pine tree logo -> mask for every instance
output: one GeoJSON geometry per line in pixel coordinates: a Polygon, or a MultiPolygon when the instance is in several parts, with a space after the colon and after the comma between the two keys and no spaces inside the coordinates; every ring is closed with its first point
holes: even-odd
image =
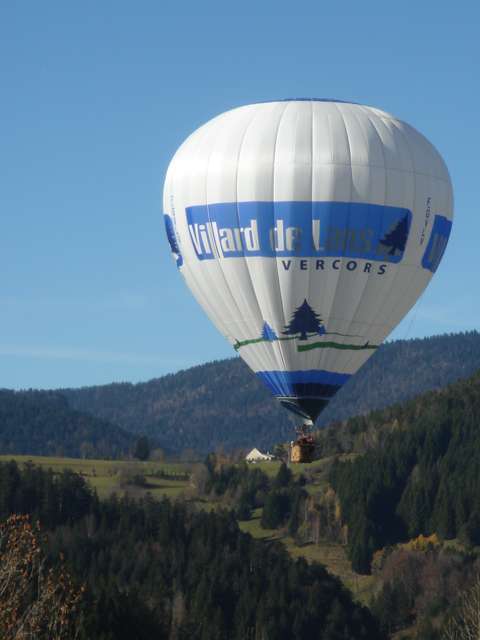
{"type": "Polygon", "coordinates": [[[300,334],[299,339],[302,340],[307,340],[308,334],[319,335],[324,335],[326,332],[321,318],[312,308],[305,299],[301,306],[296,309],[289,324],[285,328],[284,335],[295,335],[300,334]]]}
{"type": "Polygon", "coordinates": [[[400,221],[393,225],[389,231],[380,242],[379,252],[385,254],[392,256],[403,255],[408,237],[409,227],[409,222],[408,215],[405,215],[400,221]]]}
{"type": "Polygon", "coordinates": [[[265,321],[262,330],[261,338],[266,341],[272,342],[273,341],[278,340],[278,336],[277,335],[270,325],[266,322],[265,321]]]}

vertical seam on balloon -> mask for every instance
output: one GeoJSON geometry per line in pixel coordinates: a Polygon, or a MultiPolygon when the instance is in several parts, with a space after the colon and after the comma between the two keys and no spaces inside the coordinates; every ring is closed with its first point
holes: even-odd
{"type": "MultiPolygon", "coordinates": [[[[370,276],[365,279],[362,291],[350,320],[346,333],[350,335],[352,326],[354,324],[356,316],[361,305],[363,297],[370,281],[370,276]]],[[[355,109],[347,107],[349,112],[357,123],[359,129],[362,133],[362,136],[365,137],[361,127],[360,119],[356,116],[355,109]]],[[[350,356],[346,361],[345,367],[349,369],[352,363],[358,358],[358,354],[352,352],[350,356]]],[[[384,164],[384,170],[386,173],[386,165],[385,156],[379,135],[375,128],[374,129],[381,145],[384,164]]],[[[385,207],[386,199],[387,184],[385,177],[384,200],[384,205],[385,207]]],[[[367,115],[367,120],[371,122],[368,112],[367,115]]],[[[367,198],[367,201],[371,202],[371,198],[367,198]]],[[[364,141],[368,143],[368,138],[364,141]]],[[[367,144],[365,148],[369,148],[367,144]]],[[[370,191],[371,193],[371,186],[370,191]]],[[[368,329],[367,334],[368,336],[368,329]]]]}
{"type": "MultiPolygon", "coordinates": [[[[414,276],[410,279],[408,287],[406,287],[398,301],[392,308],[391,316],[394,317],[396,309],[401,305],[404,298],[410,298],[410,293],[413,288],[416,281],[416,277],[414,276]]],[[[424,286],[423,289],[419,295],[410,306],[399,321],[401,322],[419,301],[425,292],[426,288],[432,277],[432,274],[429,279],[424,286]]],[[[389,329],[389,334],[399,323],[400,322],[395,323],[392,322],[391,318],[389,318],[389,321],[384,323],[389,329]]],[[[415,274],[422,273],[423,269],[421,266],[413,265],[407,265],[414,267],[415,274]]],[[[400,266],[399,264],[399,269],[401,268],[405,269],[406,265],[400,266]]]]}
{"type": "MultiPolygon", "coordinates": [[[[208,177],[211,157],[213,153],[213,147],[211,147],[208,154],[205,172],[204,192],[205,196],[205,204],[207,211],[207,218],[211,221],[209,210],[208,199],[208,183],[209,179],[208,177]]],[[[213,291],[218,290],[214,280],[205,268],[204,278],[207,275],[206,279],[213,291]]],[[[228,293],[232,299],[233,303],[233,306],[239,308],[232,294],[229,286],[222,271],[223,278],[225,282],[228,293]]],[[[230,311],[231,307],[227,307],[228,312],[228,316],[235,322],[234,314],[230,311]]],[[[230,332],[231,324],[229,321],[228,324],[229,334],[230,332]]],[[[215,257],[214,262],[219,263],[215,257]]],[[[221,306],[225,309],[225,303],[221,306]]]]}
{"type": "MultiPolygon", "coordinates": [[[[412,212],[412,216],[414,216],[415,205],[416,201],[416,193],[417,179],[416,166],[414,156],[414,154],[411,149],[407,137],[403,132],[400,127],[396,126],[394,121],[392,121],[391,124],[393,128],[397,130],[400,135],[404,140],[410,159],[413,170],[413,195],[412,212]]],[[[419,302],[418,298],[411,307],[407,313],[419,302]]],[[[419,298],[422,298],[425,292],[426,288],[425,286],[419,298]]],[[[417,266],[417,274],[421,266],[417,266]]],[[[391,321],[388,326],[392,326],[391,321]]],[[[414,221],[412,218],[412,227],[414,221]]],[[[404,125],[408,126],[405,122],[404,125]]],[[[395,310],[396,307],[392,308],[395,310]]]]}
{"type": "MultiPolygon", "coordinates": [[[[411,149],[408,139],[400,128],[396,126],[395,122],[392,120],[392,125],[400,134],[403,138],[412,162],[414,170],[412,173],[413,177],[413,201],[411,209],[412,213],[412,216],[414,216],[416,200],[417,184],[417,176],[416,167],[414,159],[414,154],[411,149]]],[[[410,296],[405,293],[396,305],[392,306],[392,318],[395,314],[395,310],[400,306],[401,301],[405,295],[408,299],[410,296]]],[[[405,292],[410,292],[415,282],[415,278],[410,280],[410,286],[406,286],[405,292]]],[[[415,265],[415,273],[422,272],[422,268],[421,265],[415,265]]],[[[418,297],[411,305],[409,310],[405,314],[404,318],[408,312],[418,303],[418,297]]],[[[394,327],[394,326],[391,320],[387,324],[391,331],[394,327]]],[[[426,288],[426,285],[425,285],[419,298],[423,296],[426,288]]],[[[403,267],[399,265],[400,268],[405,268],[403,267]]],[[[413,224],[413,218],[412,220],[412,226],[413,224]]]]}
{"type": "MultiPolygon", "coordinates": [[[[417,175],[416,170],[415,157],[407,137],[401,129],[401,128],[397,126],[394,120],[391,120],[391,125],[400,135],[403,139],[412,163],[413,171],[412,173],[413,177],[413,194],[411,211],[412,213],[412,226],[414,221],[416,200],[417,184],[417,175]]],[[[395,309],[399,306],[401,301],[405,296],[407,291],[410,292],[415,282],[415,278],[410,279],[410,286],[406,287],[405,292],[399,302],[392,307],[391,317],[395,316],[395,309]]],[[[390,317],[389,322],[383,323],[390,328],[389,333],[393,330],[393,325],[390,317]]],[[[400,270],[406,266],[399,264],[396,276],[400,276],[400,270]]],[[[415,265],[415,273],[421,272],[422,268],[420,265],[415,265]]],[[[408,313],[413,307],[417,301],[416,299],[407,312],[408,313]]],[[[426,284],[421,294],[426,290],[426,284]]]]}
{"type": "MultiPolygon", "coordinates": [[[[368,118],[373,128],[377,134],[380,140],[382,150],[382,154],[384,159],[385,175],[385,187],[384,206],[386,205],[387,197],[387,166],[385,153],[383,147],[383,143],[381,142],[381,138],[376,125],[372,118],[371,118],[369,114],[368,118]]],[[[402,266],[399,263],[397,266],[397,270],[392,281],[388,292],[385,299],[385,304],[392,295],[392,291],[394,290],[396,281],[400,278],[402,266]]],[[[378,323],[376,322],[371,325],[378,326],[389,326],[388,323],[378,323]]],[[[378,312],[375,318],[376,320],[378,317],[378,312]]],[[[362,107],[365,111],[367,110],[362,107]]],[[[412,212],[413,215],[413,209],[412,212]]]]}
{"type": "MultiPolygon", "coordinates": [[[[237,313],[237,322],[241,321],[242,316],[238,302],[233,294],[232,289],[229,283],[222,266],[221,261],[218,256],[215,260],[219,271],[223,278],[227,290],[231,298],[237,313]]],[[[215,147],[215,145],[213,145],[209,152],[209,155],[207,163],[206,178],[206,197],[207,215],[210,222],[212,222],[210,214],[210,209],[208,195],[209,174],[211,158],[215,147]]],[[[238,205],[237,198],[238,190],[237,186],[238,166],[238,155],[237,158],[237,166],[235,172],[235,189],[236,203],[237,219],[238,217],[238,205]]],[[[255,110],[252,118],[243,132],[240,143],[240,149],[248,129],[257,114],[255,110]]],[[[252,310],[250,304],[246,304],[247,312],[253,317],[252,310]]],[[[250,275],[247,268],[247,271],[250,278],[250,275]]],[[[246,298],[243,302],[247,302],[246,298]]],[[[259,307],[257,311],[261,311],[259,307]]],[[[255,354],[255,359],[257,359],[255,354]]]]}
{"type": "MultiPolygon", "coordinates": [[[[436,148],[422,133],[418,131],[408,123],[403,121],[399,121],[407,130],[415,136],[420,137],[421,139],[430,150],[430,156],[434,156],[437,167],[435,169],[428,173],[425,174],[434,179],[443,179],[442,172],[438,172],[439,167],[443,168],[445,166],[446,167],[442,157],[436,148]]],[[[422,171],[415,171],[420,174],[425,173],[422,171]]],[[[448,168],[447,171],[448,174],[448,168]]]]}
{"type": "MultiPolygon", "coordinates": [[[[368,283],[368,278],[363,287],[362,293],[356,306],[355,310],[352,315],[350,319],[346,333],[349,334],[352,332],[350,330],[352,325],[356,314],[359,307],[361,303],[361,299],[368,283]]],[[[345,369],[349,370],[351,365],[352,361],[354,361],[354,354],[352,353],[346,360],[345,365],[345,369]]],[[[361,130],[360,121],[356,116],[353,109],[348,108],[348,111],[353,118],[357,123],[360,130],[361,130]]],[[[353,166],[351,170],[352,174],[352,188],[353,186],[353,166]]]]}
{"type": "MultiPolygon", "coordinates": [[[[310,228],[313,233],[314,193],[314,143],[313,145],[314,137],[314,104],[312,100],[310,103],[311,109],[311,116],[310,143],[311,141],[310,150],[310,190],[311,196],[310,200],[311,208],[311,223],[310,228]]],[[[307,279],[307,295],[310,299],[311,275],[312,269],[309,267],[307,279]]],[[[307,363],[310,364],[310,359],[314,359],[316,356],[307,355],[307,363]]],[[[311,241],[313,244],[313,239],[311,241]]]]}
{"type": "MultiPolygon", "coordinates": [[[[370,124],[378,139],[382,155],[383,160],[384,180],[384,199],[383,206],[385,207],[387,199],[388,178],[387,177],[387,164],[385,152],[383,143],[381,137],[368,109],[362,106],[361,109],[366,114],[367,120],[370,124]]],[[[380,220],[379,227],[379,237],[382,230],[382,224],[380,220]]]]}
{"type": "MultiPolygon", "coordinates": [[[[383,159],[383,168],[385,176],[384,181],[384,192],[383,205],[385,208],[387,197],[387,164],[382,141],[377,129],[375,126],[368,109],[362,106],[360,106],[361,111],[365,113],[367,121],[369,122],[378,139],[383,159]]],[[[355,310],[352,320],[349,326],[349,332],[357,314],[362,301],[361,298],[355,310]]],[[[362,298],[370,281],[369,277],[366,282],[362,294],[362,298]]],[[[367,332],[366,339],[370,340],[371,338],[370,332],[367,327],[367,332]]],[[[349,361],[350,362],[354,360],[353,354],[349,361]]],[[[381,221],[379,224],[379,233],[381,230],[381,221]]],[[[376,323],[370,323],[371,327],[376,323]]],[[[371,201],[370,197],[368,200],[371,201]]]]}
{"type": "MultiPolygon", "coordinates": [[[[387,165],[385,153],[380,135],[377,126],[365,107],[361,107],[367,114],[368,119],[373,129],[377,135],[379,139],[382,152],[382,155],[384,159],[385,180],[384,199],[384,206],[386,205],[387,199],[387,165]]],[[[390,285],[389,290],[386,296],[385,302],[391,297],[392,293],[391,293],[395,286],[395,283],[400,276],[400,272],[401,266],[397,265],[397,270],[390,285]]],[[[372,322],[370,326],[388,326],[384,323],[372,322]]],[[[376,320],[378,317],[378,312],[375,318],[376,320]]],[[[379,119],[383,122],[381,118],[379,119]]]]}
{"type": "MultiPolygon", "coordinates": [[[[239,226],[240,226],[240,220],[238,202],[238,168],[240,163],[240,159],[244,142],[249,129],[258,114],[258,111],[250,122],[248,126],[245,130],[240,144],[237,157],[236,174],[235,182],[236,200],[236,214],[239,226]]],[[[249,266],[243,251],[243,260],[251,285],[252,290],[256,296],[257,293],[249,266]]],[[[262,308],[257,298],[257,304],[261,320],[265,320],[262,308]]],[[[281,362],[284,362],[283,355],[280,348],[278,350],[281,357],[281,362]]],[[[272,358],[276,361],[275,354],[272,358]]],[[[265,349],[266,345],[260,345],[265,349]]],[[[260,331],[263,329],[260,326],[260,331]]]]}
{"type": "MultiPolygon", "coordinates": [[[[352,158],[351,145],[348,131],[342,112],[337,103],[332,103],[337,111],[345,133],[347,146],[349,157],[350,179],[350,183],[348,203],[348,209],[346,225],[347,233],[350,226],[351,212],[351,204],[353,189],[353,179],[352,158]]],[[[342,261],[335,287],[335,290],[333,298],[332,310],[335,310],[335,302],[346,273],[344,260],[345,258],[346,236],[344,242],[342,249],[342,261]]],[[[342,320],[342,333],[344,332],[343,325],[343,317],[342,320]]],[[[330,364],[330,357],[328,357],[328,361],[330,364]]],[[[329,365],[327,369],[331,368],[329,365]]],[[[346,339],[342,339],[343,342],[346,339]]]]}
{"type": "MultiPolygon", "coordinates": [[[[336,164],[334,161],[334,138],[332,130],[331,108],[329,104],[325,111],[326,129],[328,137],[330,160],[328,164],[330,175],[330,183],[334,182],[332,178],[336,164]]],[[[325,284],[321,299],[322,303],[319,308],[322,309],[325,298],[325,294],[330,294],[330,287],[329,285],[331,281],[336,282],[338,279],[338,274],[332,270],[326,274],[325,284]]],[[[328,230],[331,227],[332,207],[328,206],[327,210],[328,214],[328,220],[326,226],[328,230]]],[[[328,358],[328,353],[322,353],[320,357],[320,364],[324,363],[328,358]]],[[[330,320],[331,315],[330,311],[333,306],[333,302],[335,297],[335,290],[331,299],[332,302],[329,308],[328,319],[330,320]]],[[[331,200],[326,201],[330,206],[331,200]]]]}
{"type": "MultiPolygon", "coordinates": [[[[219,314],[215,312],[213,306],[209,303],[208,298],[205,294],[203,286],[197,278],[194,271],[191,266],[190,261],[184,260],[184,266],[182,275],[188,287],[189,285],[186,277],[186,273],[194,283],[197,290],[200,294],[202,301],[201,303],[194,290],[193,294],[198,303],[203,309],[215,326],[220,325],[220,327],[224,327],[223,332],[226,326],[222,321],[218,322],[219,314]]],[[[175,175],[178,171],[178,164],[174,168],[172,180],[172,184],[175,185],[177,176],[175,175]]],[[[203,139],[199,136],[200,140],[197,141],[196,152],[198,152],[199,142],[203,139]]]]}
{"type": "MultiPolygon", "coordinates": [[[[277,150],[277,146],[280,128],[286,112],[291,103],[287,102],[278,122],[277,128],[274,140],[273,159],[272,184],[271,191],[272,195],[273,215],[273,222],[275,225],[275,215],[276,211],[275,204],[276,204],[275,197],[275,170],[277,150]]],[[[285,327],[286,322],[284,302],[280,280],[277,257],[277,252],[274,244],[275,262],[275,272],[277,276],[277,283],[281,304],[283,318],[282,319],[285,327]]],[[[280,345],[279,350],[284,369],[285,371],[288,367],[284,355],[282,345],[280,345]]]]}

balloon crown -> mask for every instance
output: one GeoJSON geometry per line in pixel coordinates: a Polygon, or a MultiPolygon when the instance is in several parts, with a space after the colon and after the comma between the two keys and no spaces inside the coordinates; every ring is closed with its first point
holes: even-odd
{"type": "Polygon", "coordinates": [[[284,98],[277,101],[300,101],[323,102],[333,102],[351,104],[359,104],[355,102],[350,100],[344,100],[332,98],[323,98],[301,97],[296,98],[284,98]]]}

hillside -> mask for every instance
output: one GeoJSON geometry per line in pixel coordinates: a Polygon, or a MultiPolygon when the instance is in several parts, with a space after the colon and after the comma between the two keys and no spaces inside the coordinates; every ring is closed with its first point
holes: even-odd
{"type": "Polygon", "coordinates": [[[145,433],[159,442],[164,448],[179,451],[190,448],[205,454],[223,444],[226,448],[247,447],[252,441],[258,446],[267,447],[278,441],[290,439],[292,426],[285,410],[272,400],[268,392],[239,358],[209,363],[144,383],[134,384],[126,383],[61,391],[75,408],[112,422],[127,430],[138,433],[145,433]]]}
{"type": "Polygon", "coordinates": [[[58,393],[33,391],[19,392],[0,390],[0,454],[58,455],[76,457],[100,457],[105,458],[126,455],[133,447],[135,440],[134,436],[100,418],[80,412],[70,407],[67,400],[58,393]]]}
{"type": "MultiPolygon", "coordinates": [[[[254,446],[268,448],[279,442],[291,439],[293,422],[241,360],[234,358],[195,367],[140,384],[123,383],[64,390],[62,392],[73,408],[106,420],[134,433],[144,432],[153,437],[165,448],[177,451],[191,448],[205,454],[221,445],[228,449],[254,446]]],[[[473,331],[467,333],[443,335],[422,339],[404,340],[385,344],[347,384],[337,395],[320,420],[319,425],[361,414],[412,398],[426,391],[441,388],[452,382],[470,375],[480,368],[480,333],[473,331]]]]}
{"type": "Polygon", "coordinates": [[[478,502],[480,491],[480,372],[470,378],[457,382],[442,390],[431,392],[407,403],[349,420],[340,429],[359,434],[376,431],[385,434],[367,452],[351,461],[334,464],[329,478],[339,498],[343,522],[348,525],[349,552],[353,567],[360,572],[368,572],[373,553],[378,549],[419,536],[437,534],[444,539],[460,538],[465,544],[476,545],[480,544],[480,508],[478,502]]]}
{"type": "MultiPolygon", "coordinates": [[[[0,521],[14,513],[29,514],[31,522],[41,522],[42,549],[29,554],[18,543],[22,531],[28,530],[28,520],[13,518],[3,527],[0,560],[4,568],[0,606],[11,605],[5,592],[14,580],[11,559],[15,557],[23,575],[30,575],[30,557],[45,552],[49,567],[54,566],[63,577],[68,571],[83,593],[74,615],[75,635],[28,634],[33,638],[77,638],[81,640],[242,640],[260,638],[275,640],[308,638],[312,640],[387,640],[372,614],[364,607],[353,601],[351,594],[323,566],[292,559],[279,543],[258,541],[241,532],[233,514],[223,510],[210,512],[196,511],[183,501],[154,500],[151,496],[140,500],[112,497],[100,502],[81,477],[70,470],[55,474],[35,466],[18,467],[15,462],[0,463],[0,521]]],[[[28,610],[44,580],[36,579],[24,589],[21,605],[28,610]]],[[[0,616],[0,636],[5,639],[5,617],[0,616]]],[[[57,600],[50,596],[46,613],[57,600]]]]}

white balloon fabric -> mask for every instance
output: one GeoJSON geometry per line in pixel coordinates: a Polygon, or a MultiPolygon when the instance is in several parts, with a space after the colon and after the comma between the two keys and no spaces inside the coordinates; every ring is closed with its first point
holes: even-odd
{"type": "Polygon", "coordinates": [[[306,419],[314,420],[341,386],[361,367],[415,303],[440,263],[451,231],[453,199],[448,170],[436,149],[411,126],[376,108],[333,100],[301,99],[252,104],[223,113],[195,131],[177,151],[168,169],[164,190],[164,208],[167,234],[177,265],[198,302],[243,359],[283,404],[306,419]]]}

